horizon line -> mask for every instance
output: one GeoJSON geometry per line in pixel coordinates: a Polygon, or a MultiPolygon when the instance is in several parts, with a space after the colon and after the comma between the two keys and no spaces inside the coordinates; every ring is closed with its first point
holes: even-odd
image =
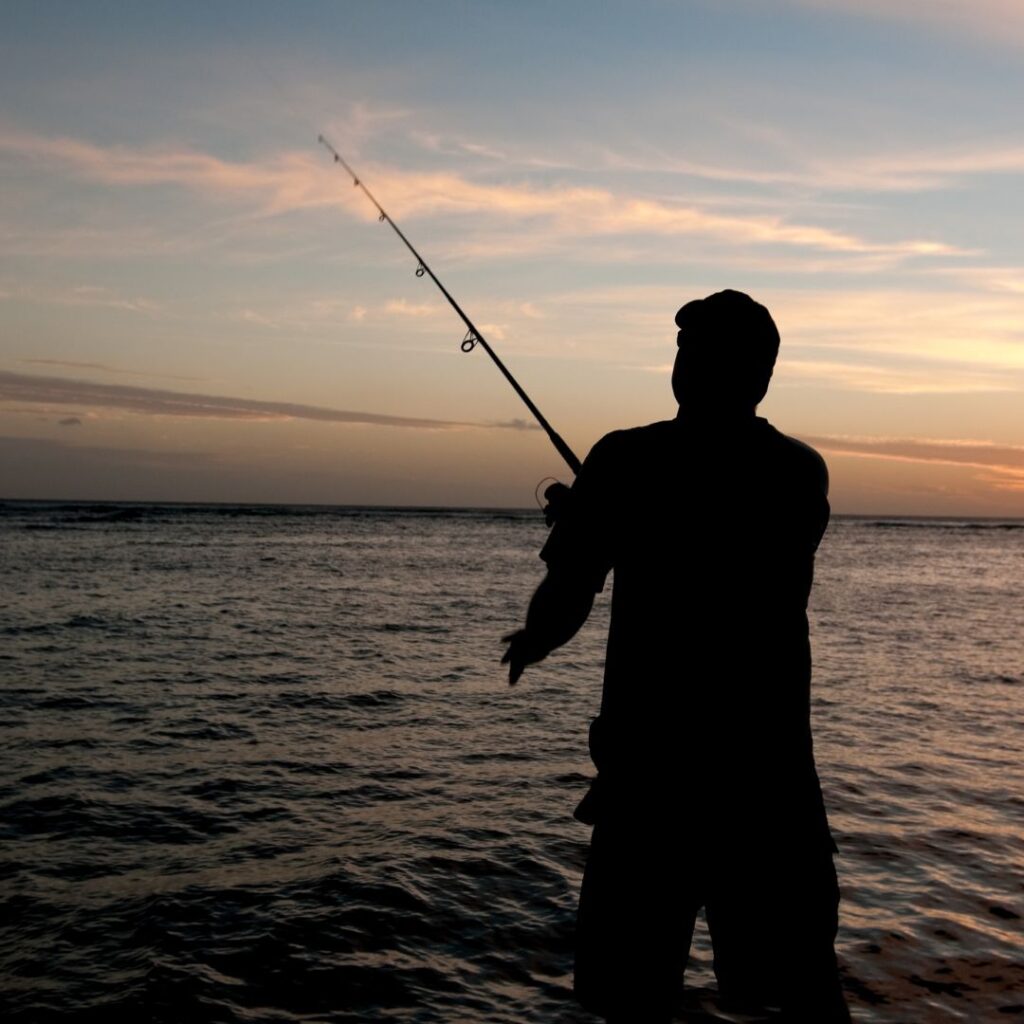
{"type": "MultiPolygon", "coordinates": [[[[380,511],[468,512],[506,512],[542,514],[537,506],[476,505],[447,505],[302,502],[298,501],[243,501],[89,498],[13,498],[0,496],[0,507],[11,504],[68,505],[155,506],[161,507],[284,508],[341,509],[380,511]]],[[[972,521],[1024,522],[1024,516],[1002,515],[934,514],[877,512],[869,513],[832,511],[830,519],[893,519],[939,521],[963,520],[972,521]]]]}

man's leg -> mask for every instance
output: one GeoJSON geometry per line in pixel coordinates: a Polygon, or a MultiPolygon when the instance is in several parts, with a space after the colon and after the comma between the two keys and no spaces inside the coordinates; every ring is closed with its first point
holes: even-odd
{"type": "Polygon", "coordinates": [[[825,849],[793,850],[791,857],[780,854],[756,861],[756,856],[723,858],[709,892],[706,911],[714,948],[715,970],[722,996],[743,1005],[782,1007],[788,1024],[848,1024],[850,1018],[840,984],[834,949],[838,920],[839,892],[831,852],[825,849]]]}
{"type": "Polygon", "coordinates": [[[604,817],[595,828],[581,890],[576,939],[575,992],[582,1006],[612,1022],[619,1021],[635,1024],[667,1024],[681,985],[699,901],[687,876],[686,867],[665,830],[641,824],[636,816],[604,817]]]}

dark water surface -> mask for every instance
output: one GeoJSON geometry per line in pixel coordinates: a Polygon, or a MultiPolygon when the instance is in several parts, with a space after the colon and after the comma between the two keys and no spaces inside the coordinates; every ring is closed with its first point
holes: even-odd
{"type": "MultiPolygon", "coordinates": [[[[542,567],[535,557],[545,532],[536,514],[198,506],[10,504],[0,507],[0,837],[0,1014],[4,1021],[586,1022],[570,996],[573,915],[589,831],[570,817],[589,777],[585,729],[598,701],[608,595],[575,642],[509,690],[496,663],[502,634],[516,626],[542,567]]],[[[815,747],[836,837],[843,895],[839,949],[854,1017],[865,1024],[922,1024],[1024,1020],[1022,696],[1024,692],[1024,523],[837,519],[823,541],[812,605],[815,747]]],[[[713,986],[709,944],[701,931],[688,970],[696,1006],[713,986]]]]}

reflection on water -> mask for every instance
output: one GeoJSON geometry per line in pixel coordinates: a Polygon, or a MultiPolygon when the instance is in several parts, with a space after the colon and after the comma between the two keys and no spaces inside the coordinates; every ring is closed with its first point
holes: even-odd
{"type": "MultiPolygon", "coordinates": [[[[393,1021],[584,1022],[570,995],[574,905],[589,834],[570,815],[589,777],[585,730],[598,698],[607,600],[572,646],[509,691],[497,664],[500,635],[516,624],[541,567],[535,556],[545,531],[534,515],[207,507],[10,505],[0,515],[5,590],[0,618],[0,827],[1,831],[0,1008],[7,1021],[393,1021]]],[[[839,519],[822,544],[812,608],[815,654],[814,718],[819,766],[838,843],[843,894],[839,949],[854,1017],[866,1024],[923,1024],[1011,1019],[1024,1011],[1021,924],[1021,581],[1024,577],[1024,530],[1017,525],[839,519]]],[[[689,969],[695,1008],[713,984],[706,935],[700,934],[689,969]]]]}

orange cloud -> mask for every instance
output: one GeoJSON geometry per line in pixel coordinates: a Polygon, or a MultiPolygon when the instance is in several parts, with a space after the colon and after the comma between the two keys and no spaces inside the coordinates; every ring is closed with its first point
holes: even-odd
{"type": "Polygon", "coordinates": [[[230,162],[197,151],[119,146],[104,147],[69,137],[48,137],[10,131],[0,134],[0,149],[28,158],[70,168],[80,175],[111,185],[145,185],[172,184],[229,197],[258,199],[269,213],[337,203],[339,190],[331,168],[313,154],[289,153],[261,162],[230,162]]]}
{"type": "MultiPolygon", "coordinates": [[[[369,170],[375,192],[395,218],[460,213],[482,216],[542,220],[564,235],[702,235],[742,244],[794,246],[838,254],[874,254],[943,256],[961,252],[954,246],[935,240],[907,240],[890,243],[872,242],[856,235],[811,224],[792,223],[775,215],[726,215],[696,206],[618,194],[606,189],[562,185],[540,188],[527,184],[494,184],[474,182],[456,174],[441,172],[401,172],[378,166],[369,170]]],[[[193,150],[143,149],[124,146],[103,147],[76,139],[8,131],[0,134],[0,150],[111,185],[177,185],[222,198],[252,202],[266,215],[339,204],[360,217],[374,216],[373,208],[319,152],[288,152],[261,161],[233,162],[193,150]]]]}
{"type": "Polygon", "coordinates": [[[1001,444],[986,441],[953,439],[919,439],[822,435],[802,438],[808,443],[825,452],[859,457],[919,463],[930,463],[978,469],[989,475],[978,478],[1007,490],[1024,490],[1024,446],[1001,444]]]}
{"type": "Polygon", "coordinates": [[[944,365],[923,360],[900,365],[872,363],[866,352],[855,361],[818,360],[783,357],[776,372],[777,384],[798,380],[801,385],[812,384],[829,388],[889,394],[962,394],[1020,390],[1022,382],[1019,374],[1011,376],[988,367],[950,362],[944,365]]]}
{"type": "Polygon", "coordinates": [[[386,303],[384,307],[386,313],[415,318],[433,317],[445,311],[448,307],[437,303],[411,303],[404,299],[396,299],[386,303]]]}

